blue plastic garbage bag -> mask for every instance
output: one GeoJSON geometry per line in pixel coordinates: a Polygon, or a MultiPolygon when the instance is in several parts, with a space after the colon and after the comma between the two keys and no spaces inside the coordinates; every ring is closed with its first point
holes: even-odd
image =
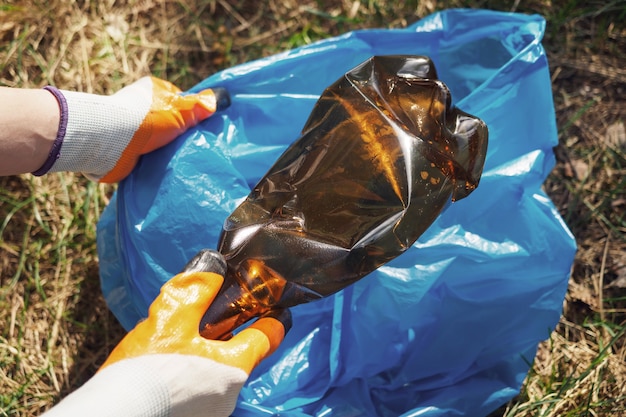
{"type": "Polygon", "coordinates": [[[174,275],[202,248],[215,248],[223,222],[289,144],[299,137],[300,131],[320,93],[344,73],[373,55],[410,54],[431,56],[441,79],[449,86],[456,106],[484,120],[490,128],[490,143],[483,176],[477,190],[467,198],[450,205],[409,251],[354,285],[326,299],[293,308],[294,326],[277,352],[256,369],[241,392],[235,416],[285,415],[290,416],[479,416],[488,414],[518,393],[540,341],[546,339],[559,319],[576,243],[541,186],[554,164],[553,149],[557,140],[549,71],[541,40],[546,22],[541,17],[479,10],[449,10],[431,15],[407,28],[395,30],[360,30],[216,73],[192,89],[225,86],[233,96],[231,107],[183,135],[170,145],[142,158],[135,171],[122,183],[97,225],[102,287],[109,307],[128,330],[144,315],[163,283],[174,275]]]}

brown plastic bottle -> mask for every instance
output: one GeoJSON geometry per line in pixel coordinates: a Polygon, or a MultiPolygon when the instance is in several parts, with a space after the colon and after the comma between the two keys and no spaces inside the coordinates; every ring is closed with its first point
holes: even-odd
{"type": "Polygon", "coordinates": [[[421,56],[375,56],[356,67],[324,91],[312,112],[299,139],[288,148],[240,206],[225,221],[218,249],[227,260],[227,271],[222,289],[202,320],[200,333],[210,339],[225,339],[240,325],[275,308],[285,308],[312,301],[332,294],[355,282],[407,250],[431,224],[449,202],[465,197],[478,185],[486,154],[488,130],[482,121],[451,106],[450,91],[438,78],[431,59],[421,56]]]}

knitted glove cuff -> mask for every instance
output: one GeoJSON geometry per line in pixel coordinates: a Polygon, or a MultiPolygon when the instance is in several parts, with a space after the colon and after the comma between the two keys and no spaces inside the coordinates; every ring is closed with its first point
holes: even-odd
{"type": "Polygon", "coordinates": [[[60,156],[60,151],[64,141],[68,119],[68,108],[66,100],[60,90],[52,86],[47,86],[43,88],[53,94],[58,103],[60,111],[60,118],[58,132],[47,159],[41,167],[32,173],[34,176],[41,176],[47,173],[55,163],[60,156]]]}
{"type": "Polygon", "coordinates": [[[97,180],[113,169],[124,150],[128,145],[150,109],[150,101],[135,100],[131,102],[117,95],[107,96],[61,90],[49,89],[58,99],[61,110],[61,118],[64,129],[59,128],[58,144],[42,168],[36,172],[40,175],[49,172],[69,171],[82,173],[91,179],[97,180]]]}
{"type": "Polygon", "coordinates": [[[198,356],[175,354],[150,354],[143,356],[121,360],[102,369],[86,383],[46,413],[42,417],[178,417],[225,417],[230,416],[235,407],[238,395],[248,376],[243,370],[198,356]]]}

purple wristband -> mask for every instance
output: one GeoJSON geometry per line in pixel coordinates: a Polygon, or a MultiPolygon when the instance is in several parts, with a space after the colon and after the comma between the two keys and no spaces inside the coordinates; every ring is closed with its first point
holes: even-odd
{"type": "Polygon", "coordinates": [[[43,88],[54,95],[59,105],[60,111],[60,118],[58,132],[47,159],[41,167],[32,173],[34,176],[41,176],[45,174],[49,171],[60,156],[60,152],[66,132],[68,117],[68,109],[67,102],[61,91],[55,87],[47,86],[43,88]]]}

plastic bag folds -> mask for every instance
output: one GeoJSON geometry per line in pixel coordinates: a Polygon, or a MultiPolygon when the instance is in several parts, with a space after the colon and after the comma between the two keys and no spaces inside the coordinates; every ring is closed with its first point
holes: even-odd
{"type": "Polygon", "coordinates": [[[547,58],[541,44],[545,23],[541,16],[455,8],[431,15],[406,28],[360,30],[218,72],[193,88],[224,87],[231,93],[232,106],[186,133],[166,147],[143,157],[131,175],[122,182],[97,227],[102,287],[109,307],[128,330],[144,316],[163,283],[179,272],[200,249],[216,247],[224,221],[299,134],[323,90],[351,68],[375,55],[424,55],[432,58],[440,78],[450,89],[453,105],[483,120],[489,128],[489,147],[479,187],[469,196],[449,206],[405,253],[333,296],[292,308],[293,326],[279,350],[257,367],[242,390],[234,416],[284,415],[289,416],[485,416],[517,394],[533,360],[538,343],[549,336],[559,318],[576,247],[574,239],[541,186],[555,163],[552,148],[558,143],[547,58]]]}

